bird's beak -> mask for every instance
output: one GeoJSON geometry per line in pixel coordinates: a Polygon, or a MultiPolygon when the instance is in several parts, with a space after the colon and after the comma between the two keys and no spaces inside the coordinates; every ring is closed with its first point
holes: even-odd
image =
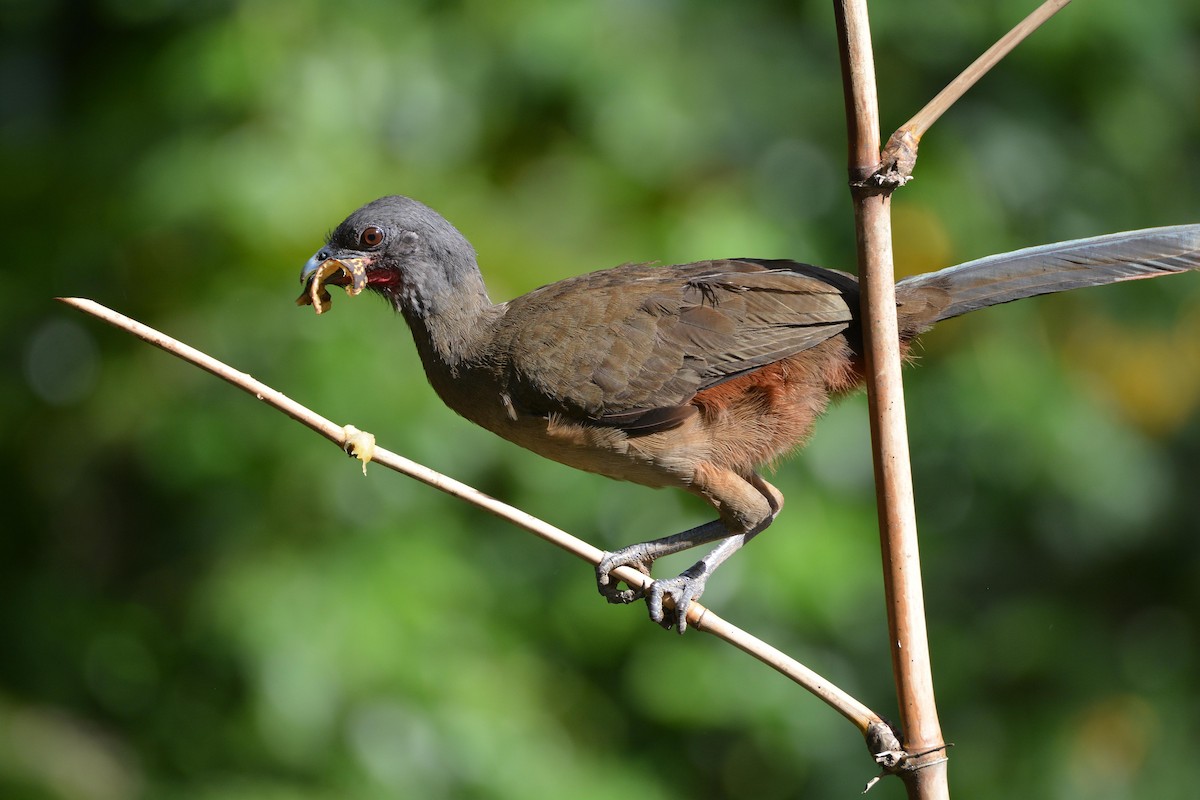
{"type": "Polygon", "coordinates": [[[320,259],[318,254],[309,259],[302,270],[300,278],[305,287],[303,293],[295,300],[298,306],[313,305],[317,314],[325,313],[331,306],[331,297],[325,286],[329,284],[343,286],[349,296],[357,296],[368,284],[366,269],[374,263],[373,257],[365,256],[320,259]]]}

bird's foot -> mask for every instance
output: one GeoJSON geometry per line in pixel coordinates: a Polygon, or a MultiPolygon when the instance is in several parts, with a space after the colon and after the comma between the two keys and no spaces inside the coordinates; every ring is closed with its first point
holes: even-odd
{"type": "Polygon", "coordinates": [[[646,543],[639,543],[614,552],[608,552],[596,567],[597,583],[600,593],[612,604],[628,604],[642,598],[646,599],[651,620],[668,630],[676,630],[681,634],[687,630],[687,610],[692,600],[700,599],[711,571],[702,560],[674,578],[654,580],[647,586],[632,586],[623,589],[619,588],[620,581],[610,573],[621,566],[632,566],[647,577],[651,577],[651,568],[657,556],[646,543]]]}
{"type": "Polygon", "coordinates": [[[603,558],[596,567],[597,586],[600,593],[612,604],[630,604],[646,595],[642,586],[630,586],[624,589],[619,588],[620,581],[611,574],[615,569],[625,566],[632,566],[649,579],[655,558],[649,551],[648,543],[638,543],[614,552],[606,552],[603,558]]]}
{"type": "Polygon", "coordinates": [[[675,578],[655,580],[645,593],[650,619],[667,630],[675,629],[681,636],[688,628],[687,613],[692,601],[698,600],[703,593],[710,572],[704,562],[698,562],[675,578]],[[670,598],[672,604],[669,608],[663,603],[666,598],[670,598]]]}

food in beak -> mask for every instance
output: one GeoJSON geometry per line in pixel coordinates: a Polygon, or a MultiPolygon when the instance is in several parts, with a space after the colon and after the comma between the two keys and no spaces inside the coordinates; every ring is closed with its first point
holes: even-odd
{"type": "Polygon", "coordinates": [[[326,259],[308,276],[305,289],[296,302],[299,306],[312,305],[318,315],[330,310],[332,299],[325,285],[330,284],[343,286],[349,296],[356,296],[366,288],[368,282],[366,272],[369,259],[362,257],[341,259],[326,259]]]}

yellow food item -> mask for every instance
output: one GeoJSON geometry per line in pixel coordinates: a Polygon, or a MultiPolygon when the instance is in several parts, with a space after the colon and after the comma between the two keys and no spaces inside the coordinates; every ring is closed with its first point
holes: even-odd
{"type": "Polygon", "coordinates": [[[344,259],[328,259],[320,264],[309,280],[305,290],[297,300],[297,305],[312,305],[318,315],[330,310],[332,300],[326,286],[327,282],[335,276],[343,276],[347,280],[343,285],[349,296],[356,296],[364,290],[368,283],[366,269],[370,261],[362,256],[344,259]]]}
{"type": "Polygon", "coordinates": [[[362,431],[351,425],[347,425],[343,427],[344,439],[343,449],[350,455],[361,460],[363,473],[365,476],[367,464],[374,458],[375,444],[375,438],[372,434],[362,431]]]}
{"type": "Polygon", "coordinates": [[[339,261],[351,279],[351,283],[345,286],[348,295],[355,296],[361,293],[367,286],[367,279],[366,270],[369,260],[363,257],[356,257],[339,261]]]}

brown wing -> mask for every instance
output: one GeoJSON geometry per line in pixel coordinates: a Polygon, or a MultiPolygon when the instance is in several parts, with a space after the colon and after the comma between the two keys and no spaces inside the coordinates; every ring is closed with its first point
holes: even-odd
{"type": "Polygon", "coordinates": [[[511,302],[496,339],[508,373],[508,393],[515,406],[533,414],[558,413],[573,419],[640,432],[671,428],[696,411],[688,402],[701,390],[814,346],[848,328],[857,302],[857,281],[850,275],[788,261],[731,260],[662,267],[629,265],[569,279],[538,289],[511,302]]]}

